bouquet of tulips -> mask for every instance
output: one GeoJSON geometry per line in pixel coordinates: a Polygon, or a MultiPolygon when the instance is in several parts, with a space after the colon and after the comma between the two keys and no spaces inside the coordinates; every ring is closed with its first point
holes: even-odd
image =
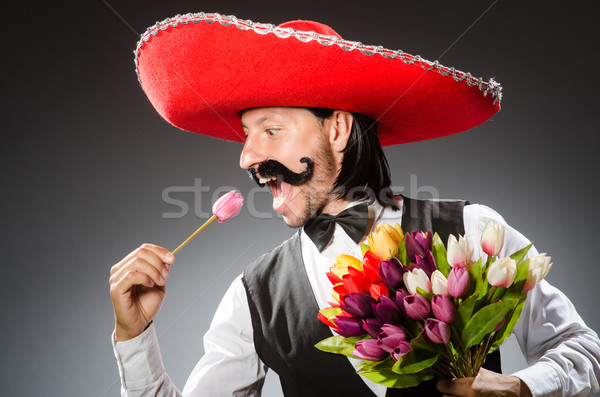
{"type": "Polygon", "coordinates": [[[528,292],[547,274],[551,266],[550,258],[543,254],[524,260],[531,244],[507,257],[497,257],[504,243],[504,226],[490,221],[483,230],[480,243],[487,258],[473,261],[474,238],[450,235],[446,248],[438,235],[431,232],[404,233],[399,225],[381,224],[367,239],[368,245],[362,243],[363,260],[343,254],[339,255],[327,275],[332,283],[335,302],[319,312],[319,319],[338,334],[318,343],[316,347],[323,351],[344,355],[362,360],[356,371],[374,382],[397,388],[411,387],[435,377],[452,378],[476,376],[487,355],[498,348],[513,330],[518,320],[528,292]]]}

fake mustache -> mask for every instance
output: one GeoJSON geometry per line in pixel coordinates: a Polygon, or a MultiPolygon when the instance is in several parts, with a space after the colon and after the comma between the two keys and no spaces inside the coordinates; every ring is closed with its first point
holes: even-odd
{"type": "Polygon", "coordinates": [[[259,173],[263,177],[267,178],[270,177],[275,177],[291,185],[299,185],[305,183],[312,176],[314,162],[309,157],[304,157],[299,160],[302,163],[306,163],[306,169],[300,173],[295,173],[276,160],[268,160],[260,164],[256,170],[253,168],[247,170],[249,175],[260,187],[264,187],[265,183],[260,183],[258,178],[255,174],[259,173]]]}

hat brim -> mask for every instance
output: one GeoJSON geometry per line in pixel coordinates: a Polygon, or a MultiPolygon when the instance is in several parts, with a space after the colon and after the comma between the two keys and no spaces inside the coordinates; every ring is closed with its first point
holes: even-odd
{"type": "Polygon", "coordinates": [[[381,145],[390,145],[441,137],[470,129],[484,122],[500,109],[501,86],[492,80],[485,82],[470,75],[406,53],[344,40],[338,37],[240,20],[232,16],[200,13],[174,17],[154,25],[142,37],[135,52],[136,68],[141,86],[160,115],[173,125],[181,129],[231,141],[242,141],[244,135],[240,125],[239,111],[250,108],[276,106],[319,107],[360,112],[377,120],[381,145]]]}

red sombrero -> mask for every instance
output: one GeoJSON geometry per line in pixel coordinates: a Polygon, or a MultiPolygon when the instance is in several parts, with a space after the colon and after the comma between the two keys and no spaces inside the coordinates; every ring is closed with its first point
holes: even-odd
{"type": "Polygon", "coordinates": [[[279,26],[258,23],[217,14],[199,13],[177,16],[158,23],[148,29],[139,42],[135,52],[136,69],[141,86],[160,115],[173,125],[184,130],[233,141],[241,141],[243,136],[238,111],[249,108],[275,106],[320,107],[360,112],[377,120],[382,145],[389,145],[435,138],[467,130],[484,122],[500,109],[501,86],[492,79],[486,82],[471,75],[406,53],[344,40],[328,26],[310,21],[292,21],[279,26]]]}

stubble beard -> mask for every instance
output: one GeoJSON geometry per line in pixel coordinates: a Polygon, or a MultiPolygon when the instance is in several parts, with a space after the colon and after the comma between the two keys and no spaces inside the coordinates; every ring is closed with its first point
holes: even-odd
{"type": "Polygon", "coordinates": [[[331,192],[336,176],[336,169],[332,151],[324,141],[320,146],[321,147],[317,152],[313,160],[315,165],[315,170],[309,180],[305,183],[298,186],[300,195],[304,196],[304,207],[301,214],[296,215],[296,220],[283,221],[290,227],[297,228],[302,226],[312,217],[321,212],[331,201],[336,199],[331,192]]]}

